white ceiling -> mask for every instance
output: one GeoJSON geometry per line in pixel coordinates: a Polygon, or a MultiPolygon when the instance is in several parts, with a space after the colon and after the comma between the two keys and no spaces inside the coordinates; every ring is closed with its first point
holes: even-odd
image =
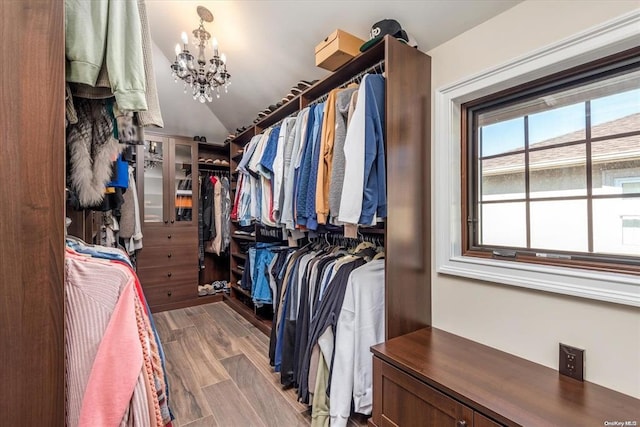
{"type": "Polygon", "coordinates": [[[220,140],[238,127],[252,123],[258,112],[280,100],[299,79],[309,80],[321,78],[329,72],[315,67],[314,47],[335,29],[339,28],[366,40],[372,24],[384,18],[395,18],[416,40],[420,49],[425,52],[516,5],[520,0],[342,1],[323,1],[295,0],[268,1],[250,0],[234,1],[146,0],[153,42],[157,47],[154,51],[155,71],[158,76],[158,90],[167,131],[185,134],[184,125],[174,130],[176,124],[185,123],[188,115],[200,117],[209,115],[201,110],[208,107],[214,115],[207,127],[187,134],[205,134],[211,141],[220,140]],[[213,11],[215,22],[204,26],[219,42],[221,52],[226,53],[232,82],[227,93],[204,106],[169,85],[177,85],[168,79],[160,77],[161,73],[171,74],[167,64],[174,61],[174,49],[182,31],[189,33],[200,23],[195,9],[200,4],[213,11]],[[166,58],[155,58],[161,52],[166,58]]]}

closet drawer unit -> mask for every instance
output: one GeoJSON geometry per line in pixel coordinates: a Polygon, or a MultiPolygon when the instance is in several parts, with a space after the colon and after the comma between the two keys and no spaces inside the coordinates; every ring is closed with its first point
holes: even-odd
{"type": "Polygon", "coordinates": [[[145,287],[144,290],[145,297],[149,306],[153,309],[155,307],[177,302],[188,300],[197,297],[197,285],[195,284],[191,286],[183,284],[164,284],[159,286],[153,286],[145,287]]]}
{"type": "Polygon", "coordinates": [[[379,427],[394,427],[398,426],[407,427],[449,426],[453,427],[472,426],[474,421],[474,411],[466,406],[383,361],[377,357],[373,357],[374,399],[372,424],[379,427]]]}
{"type": "Polygon", "coordinates": [[[198,259],[198,247],[192,244],[186,246],[171,243],[159,246],[148,246],[143,247],[138,256],[138,266],[145,269],[150,268],[165,267],[186,264],[197,265],[198,259]]]}
{"type": "Polygon", "coordinates": [[[143,251],[145,247],[152,247],[165,246],[169,244],[182,245],[188,245],[190,244],[197,248],[198,236],[196,227],[164,227],[162,228],[157,228],[150,231],[143,231],[143,251]]]}
{"type": "Polygon", "coordinates": [[[190,260],[188,264],[178,264],[168,265],[161,267],[152,267],[148,268],[142,267],[138,269],[137,274],[144,289],[150,286],[182,284],[191,285],[197,290],[198,278],[198,273],[197,258],[190,260]]]}

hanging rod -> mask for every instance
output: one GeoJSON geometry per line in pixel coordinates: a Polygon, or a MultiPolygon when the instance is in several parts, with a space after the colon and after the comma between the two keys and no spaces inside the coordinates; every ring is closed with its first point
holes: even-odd
{"type": "Polygon", "coordinates": [[[275,123],[269,126],[269,128],[273,128],[279,126],[285,119],[290,118],[296,117],[298,113],[298,111],[296,111],[291,114],[281,119],[275,123]]]}
{"type": "MultiPolygon", "coordinates": [[[[340,85],[336,87],[337,89],[344,88],[353,83],[360,83],[365,74],[383,74],[385,70],[385,60],[380,60],[375,64],[360,72],[345,82],[340,85]]],[[[328,97],[328,93],[325,93],[308,104],[309,106],[317,104],[325,101],[328,97]]]]}

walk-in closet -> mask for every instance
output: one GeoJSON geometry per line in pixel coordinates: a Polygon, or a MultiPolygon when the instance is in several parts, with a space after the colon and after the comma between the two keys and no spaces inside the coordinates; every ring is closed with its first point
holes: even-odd
{"type": "Polygon", "coordinates": [[[0,176],[0,344],[0,420],[7,426],[143,427],[383,427],[635,425],[640,421],[639,223],[640,179],[640,9],[634,0],[545,2],[531,0],[343,2],[301,1],[8,0],[0,6],[2,37],[0,176]]]}

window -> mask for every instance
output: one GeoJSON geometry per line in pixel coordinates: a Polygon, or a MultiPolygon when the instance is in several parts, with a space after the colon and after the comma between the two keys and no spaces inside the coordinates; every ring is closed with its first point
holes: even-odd
{"type": "MultiPolygon", "coordinates": [[[[435,238],[435,265],[437,274],[479,280],[502,286],[531,289],[636,307],[640,307],[640,282],[637,274],[622,273],[618,267],[626,264],[612,264],[613,270],[599,270],[587,268],[577,268],[576,260],[568,260],[575,264],[571,266],[539,263],[554,259],[530,257],[533,262],[514,262],[512,258],[492,257],[492,251],[487,248],[483,250],[469,250],[467,231],[467,195],[460,191],[468,187],[466,172],[468,159],[462,148],[461,141],[466,138],[466,109],[489,99],[489,94],[497,94],[510,88],[523,88],[529,82],[537,82],[563,71],[632,49],[638,49],[638,30],[640,23],[640,9],[600,24],[574,35],[498,64],[492,67],[436,88],[434,95],[434,149],[432,165],[434,169],[433,234],[435,238]]],[[[612,192],[633,191],[631,184],[616,183],[616,179],[625,179],[610,171],[604,171],[605,191],[612,192]]],[[[620,238],[627,244],[633,243],[634,222],[624,221],[635,218],[625,217],[615,219],[625,234],[620,238]]],[[[626,196],[623,201],[629,201],[635,198],[626,196]]],[[[505,251],[511,246],[496,249],[505,251]]],[[[584,98],[575,102],[587,102],[584,98]]],[[[526,110],[520,117],[527,115],[526,110]]]]}
{"type": "Polygon", "coordinates": [[[462,174],[461,232],[464,255],[541,264],[550,264],[613,271],[640,273],[640,50],[634,49],[607,58],[463,104],[461,108],[463,131],[461,140],[462,174]]]}

